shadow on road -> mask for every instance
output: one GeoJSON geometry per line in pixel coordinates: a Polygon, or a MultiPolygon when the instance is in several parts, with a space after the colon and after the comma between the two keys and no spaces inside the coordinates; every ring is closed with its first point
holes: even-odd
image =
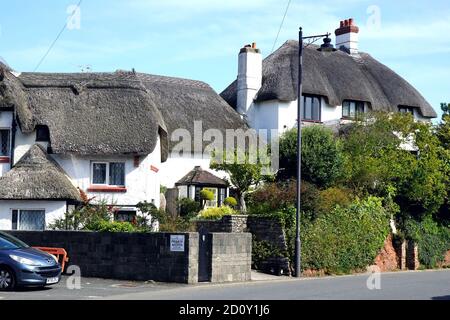
{"type": "Polygon", "coordinates": [[[50,290],[52,290],[52,288],[50,287],[19,287],[9,292],[17,292],[15,293],[24,292],[42,292],[50,290]]]}
{"type": "Polygon", "coordinates": [[[450,300],[450,295],[445,295],[447,296],[439,296],[433,297],[430,299],[435,300],[450,300]]]}

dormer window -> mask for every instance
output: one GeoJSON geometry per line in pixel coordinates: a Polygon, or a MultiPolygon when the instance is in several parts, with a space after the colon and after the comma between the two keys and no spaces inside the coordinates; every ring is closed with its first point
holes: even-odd
{"type": "Polygon", "coordinates": [[[10,130],[8,129],[0,129],[0,157],[9,157],[10,155],[10,138],[11,140],[10,130]]]}
{"type": "Polygon", "coordinates": [[[399,112],[402,113],[409,113],[413,115],[414,115],[414,109],[413,107],[405,106],[399,106],[398,109],[399,112]]]}
{"type": "Polygon", "coordinates": [[[345,100],[343,103],[342,108],[342,117],[352,119],[357,118],[357,117],[365,112],[365,107],[364,102],[358,101],[345,100]]]}
{"type": "Polygon", "coordinates": [[[50,140],[49,130],[47,126],[37,126],[36,129],[36,142],[49,142],[50,140]]]}
{"type": "Polygon", "coordinates": [[[320,115],[321,105],[321,98],[318,96],[308,95],[304,95],[303,98],[303,109],[302,120],[309,121],[320,122],[321,114],[320,115]]]}

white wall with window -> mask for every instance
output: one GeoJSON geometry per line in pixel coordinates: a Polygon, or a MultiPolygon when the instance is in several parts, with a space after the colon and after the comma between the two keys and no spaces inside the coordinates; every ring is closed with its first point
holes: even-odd
{"type": "Polygon", "coordinates": [[[109,204],[113,204],[119,206],[133,206],[142,201],[152,202],[158,207],[160,202],[159,195],[160,183],[158,173],[151,169],[160,166],[160,160],[152,154],[151,155],[139,157],[139,164],[136,168],[136,161],[133,156],[85,156],[63,155],[52,155],[69,176],[76,186],[85,191],[89,197],[95,197],[94,201],[105,201],[109,204]]]}
{"type": "Polygon", "coordinates": [[[30,230],[39,231],[47,229],[48,225],[52,223],[58,218],[62,218],[67,210],[67,205],[65,201],[30,201],[8,200],[0,200],[0,230],[30,230]]]}

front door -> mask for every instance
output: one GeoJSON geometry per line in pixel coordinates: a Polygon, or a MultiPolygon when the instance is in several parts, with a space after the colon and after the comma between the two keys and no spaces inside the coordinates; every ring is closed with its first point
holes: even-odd
{"type": "Polygon", "coordinates": [[[199,265],[198,282],[207,282],[211,280],[211,275],[212,269],[211,259],[212,243],[211,238],[212,240],[212,235],[204,231],[199,231],[199,265]]]}

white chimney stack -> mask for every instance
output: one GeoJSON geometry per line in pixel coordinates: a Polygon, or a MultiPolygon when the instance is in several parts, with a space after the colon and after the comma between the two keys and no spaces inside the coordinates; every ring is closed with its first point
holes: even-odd
{"type": "Polygon", "coordinates": [[[240,50],[238,61],[237,93],[237,104],[236,109],[239,114],[245,115],[253,102],[253,101],[262,85],[262,56],[260,50],[256,46],[256,42],[251,45],[247,45],[240,50]]]}
{"type": "Polygon", "coordinates": [[[340,22],[340,27],[335,30],[336,40],[336,48],[346,52],[350,54],[358,54],[358,38],[359,28],[354,24],[354,20],[355,19],[351,18],[340,22]]]}

